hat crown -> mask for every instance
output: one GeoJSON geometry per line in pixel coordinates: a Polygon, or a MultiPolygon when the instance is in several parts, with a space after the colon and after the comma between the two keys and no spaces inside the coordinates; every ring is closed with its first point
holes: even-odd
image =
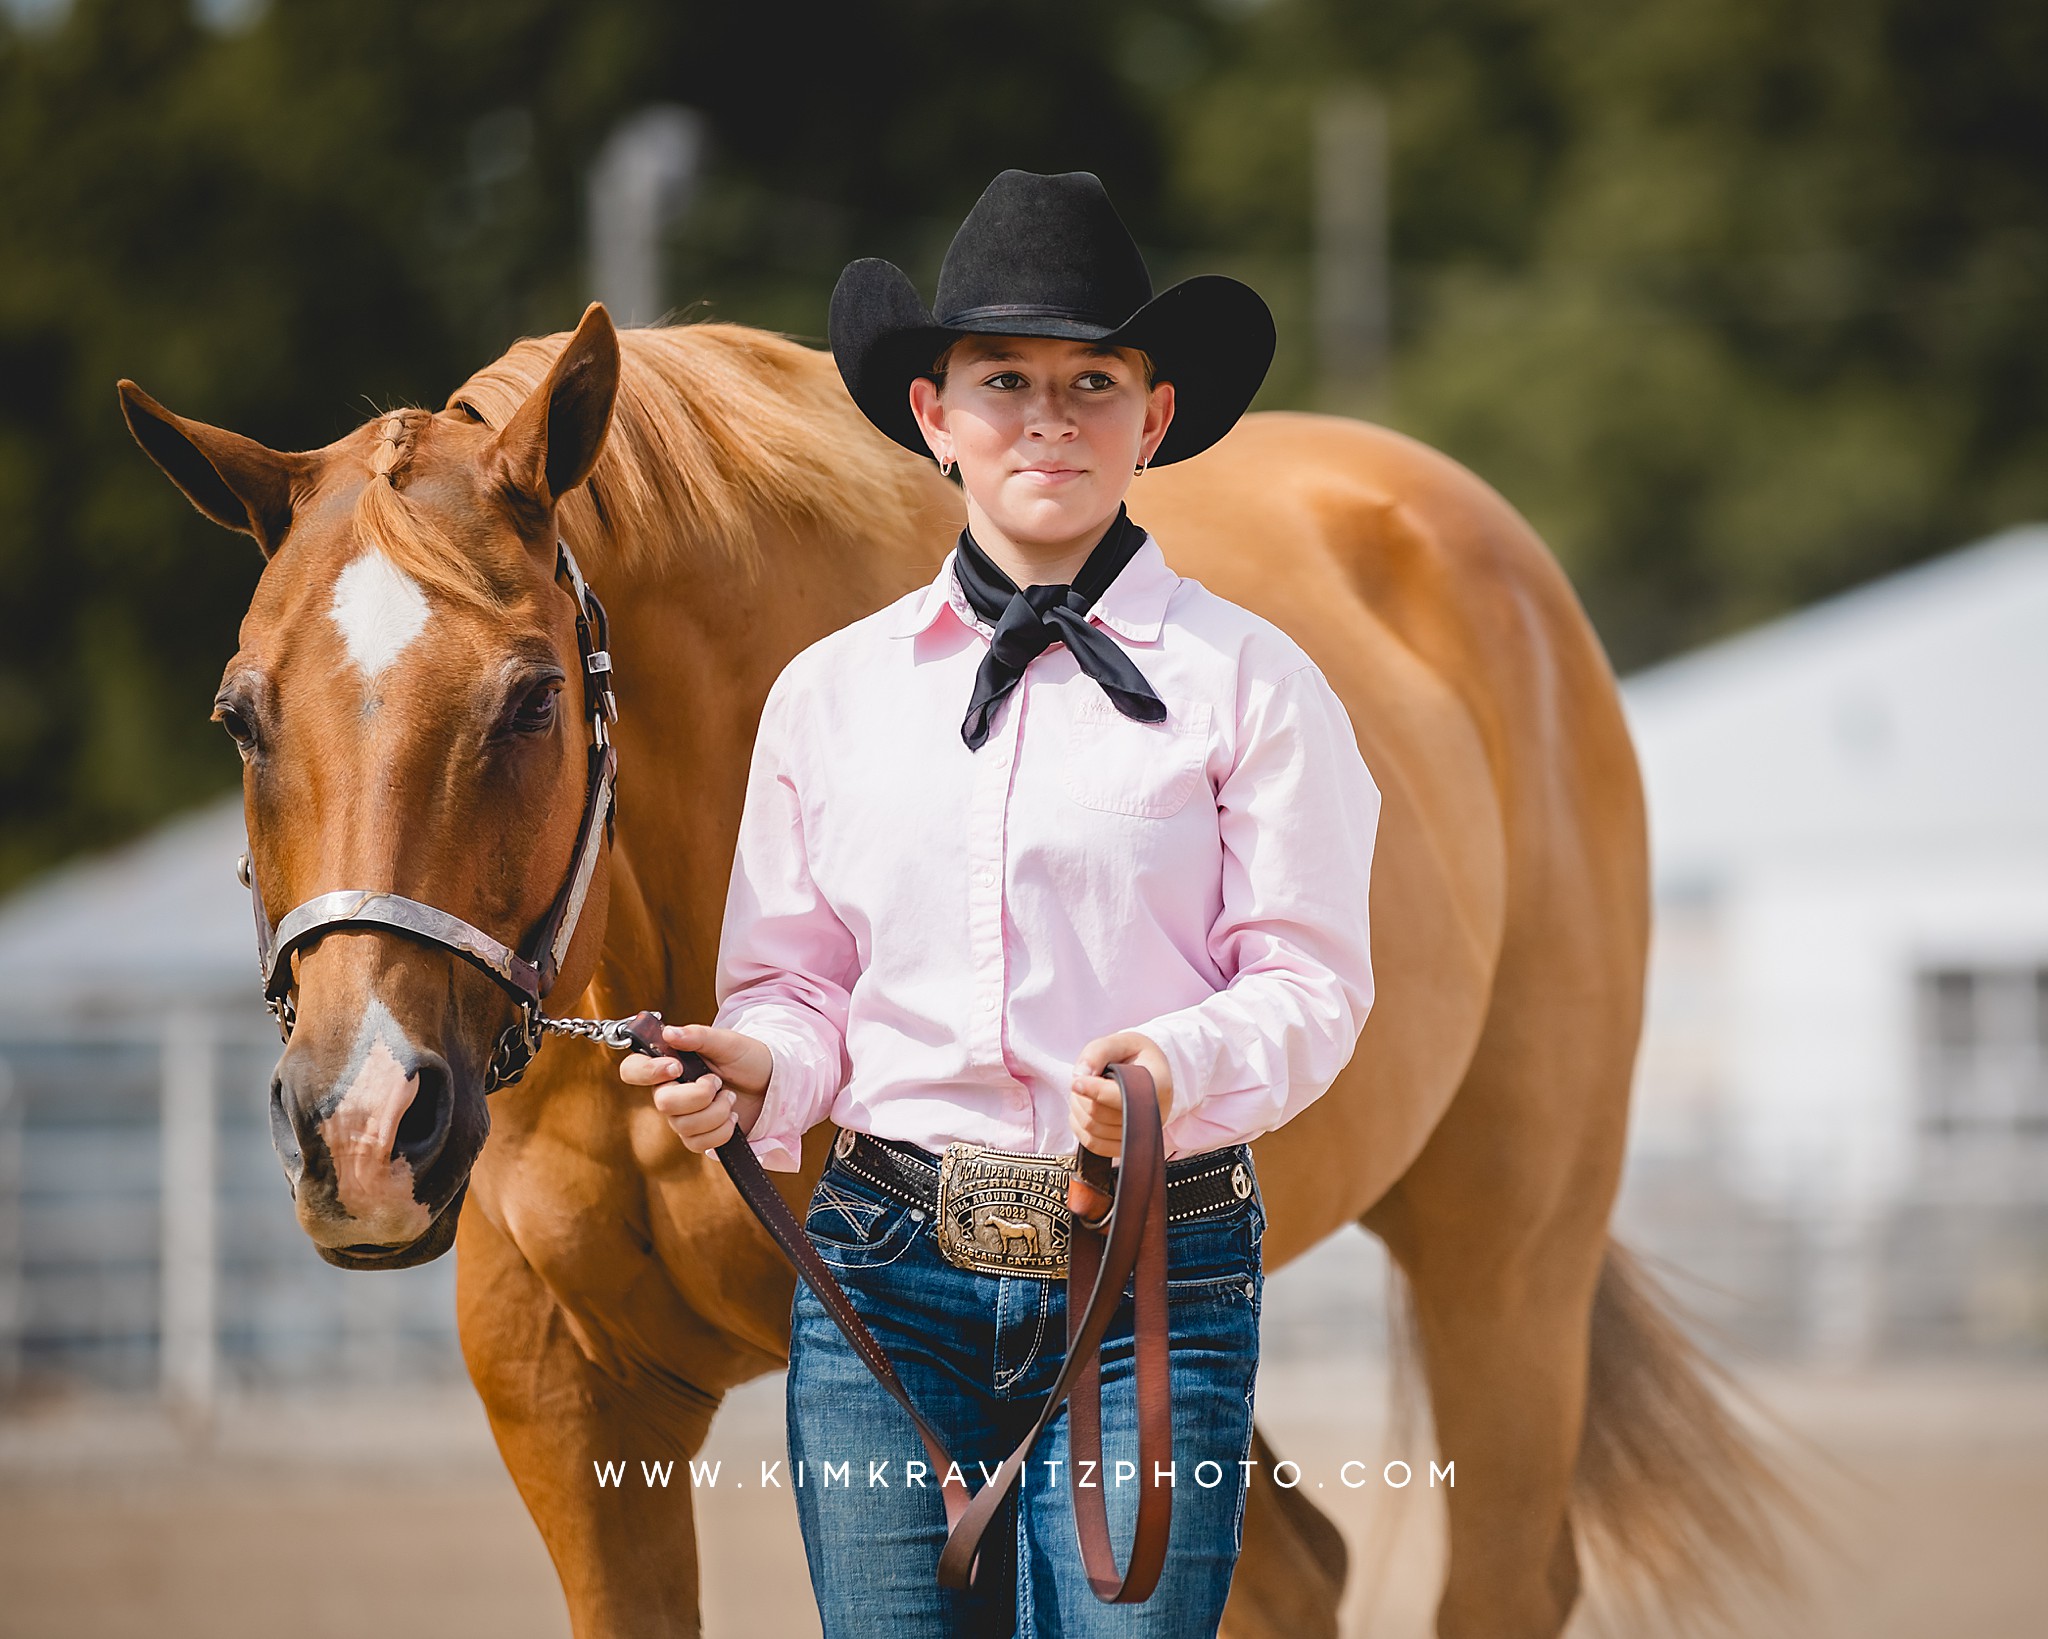
{"type": "Polygon", "coordinates": [[[1117,327],[1152,299],[1151,279],[1137,245],[1095,174],[1083,171],[1044,175],[1013,169],[1002,172],[986,189],[956,233],[942,263],[934,307],[936,322],[947,327],[1009,312],[1068,318],[1108,329],[1117,327]]]}

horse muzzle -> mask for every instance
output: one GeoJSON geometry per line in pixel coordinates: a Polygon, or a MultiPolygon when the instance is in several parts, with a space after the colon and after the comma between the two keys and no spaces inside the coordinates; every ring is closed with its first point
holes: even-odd
{"type": "Polygon", "coordinates": [[[430,1262],[444,1254],[453,1245],[468,1184],[466,1177],[448,1202],[434,1218],[425,1234],[408,1244],[389,1246],[365,1243],[336,1246],[315,1241],[315,1249],[323,1261],[340,1268],[351,1270],[393,1270],[413,1267],[430,1262]]]}
{"type": "Polygon", "coordinates": [[[382,1009],[373,1004],[354,1045],[345,1055],[320,1051],[303,1031],[279,1061],[272,1081],[272,1136],[290,1184],[300,1224],[325,1260],[346,1267],[402,1267],[439,1255],[452,1240],[457,1205],[489,1127],[482,1081],[453,1067],[440,1053],[415,1046],[382,1009]]]}

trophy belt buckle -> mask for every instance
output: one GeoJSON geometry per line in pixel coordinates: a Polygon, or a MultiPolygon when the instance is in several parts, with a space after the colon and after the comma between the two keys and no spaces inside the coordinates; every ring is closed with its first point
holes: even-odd
{"type": "Polygon", "coordinates": [[[955,1266],[983,1273],[1063,1280],[1067,1276],[1070,1229],[1067,1186],[1075,1167],[1075,1156],[1006,1151],[987,1146],[957,1142],[945,1146],[941,1158],[936,1214],[939,1250],[955,1266]]]}

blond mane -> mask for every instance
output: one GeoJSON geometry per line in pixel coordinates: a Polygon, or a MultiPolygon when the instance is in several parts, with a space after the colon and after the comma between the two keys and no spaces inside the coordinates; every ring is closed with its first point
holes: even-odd
{"type": "MultiPolygon", "coordinates": [[[[931,497],[920,462],[873,428],[850,401],[829,356],[772,333],[727,322],[623,330],[621,381],[609,435],[590,481],[562,503],[562,526],[579,552],[632,573],[655,572],[685,554],[717,550],[751,579],[762,569],[761,530],[766,521],[809,526],[849,541],[900,532],[931,497]]],[[[569,336],[558,334],[519,341],[450,396],[449,405],[466,406],[493,428],[501,428],[543,381],[569,336]]]]}
{"type": "Polygon", "coordinates": [[[366,459],[373,479],[361,489],[353,512],[358,539],[428,587],[458,602],[487,607],[497,600],[497,591],[471,555],[461,550],[428,512],[414,503],[399,486],[413,459],[417,437],[430,418],[429,412],[416,408],[403,408],[386,413],[366,459]]]}

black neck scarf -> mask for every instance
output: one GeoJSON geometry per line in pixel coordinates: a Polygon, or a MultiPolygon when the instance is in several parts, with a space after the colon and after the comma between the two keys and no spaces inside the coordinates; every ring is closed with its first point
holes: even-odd
{"type": "Polygon", "coordinates": [[[1100,685],[1122,716],[1152,723],[1166,718],[1165,706],[1117,643],[1087,620],[1089,610],[1145,542],[1145,532],[1129,520],[1122,507],[1071,583],[1019,588],[963,528],[956,550],[954,568],[973,611],[995,628],[990,649],[978,672],[961,734],[970,751],[985,744],[996,705],[1019,682],[1028,663],[1056,641],[1064,641],[1082,670],[1100,685]]]}

